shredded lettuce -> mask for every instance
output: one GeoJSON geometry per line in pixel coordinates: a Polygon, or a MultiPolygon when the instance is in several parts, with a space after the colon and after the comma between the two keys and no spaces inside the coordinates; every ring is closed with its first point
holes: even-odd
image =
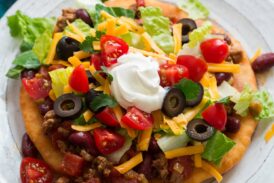
{"type": "Polygon", "coordinates": [[[262,105],[262,110],[259,114],[258,116],[253,116],[258,120],[266,119],[274,117],[274,103],[273,98],[272,98],[270,93],[266,91],[262,90],[263,91],[252,91],[252,90],[249,86],[245,86],[244,90],[240,93],[232,97],[231,98],[231,102],[232,100],[235,104],[234,109],[236,112],[238,114],[244,117],[245,116],[248,114],[250,104],[254,101],[259,101],[262,105]]]}
{"type": "Polygon", "coordinates": [[[143,20],[143,25],[145,30],[152,38],[156,43],[164,52],[169,53],[173,52],[174,48],[174,43],[173,38],[171,34],[170,27],[170,20],[166,17],[163,16],[161,11],[159,8],[153,7],[143,7],[139,8],[140,12],[141,12],[141,16],[143,20]]]}
{"type": "Polygon", "coordinates": [[[68,67],[65,69],[60,69],[54,70],[50,72],[49,73],[50,76],[52,81],[52,88],[56,97],[58,97],[63,94],[64,88],[64,86],[68,85],[69,76],[70,76],[73,70],[73,68],[72,67],[68,67]]]}
{"type": "Polygon", "coordinates": [[[191,48],[195,48],[198,44],[199,43],[203,41],[207,35],[211,33],[212,27],[212,23],[208,21],[206,22],[200,27],[196,29],[189,34],[189,43],[187,45],[191,48]]]}
{"type": "Polygon", "coordinates": [[[205,150],[202,155],[202,158],[214,163],[214,164],[219,165],[223,157],[228,151],[232,149],[235,144],[236,143],[227,137],[222,133],[218,131],[207,141],[207,143],[205,149],[205,150]]]}
{"type": "Polygon", "coordinates": [[[45,64],[45,62],[48,52],[49,51],[52,40],[52,31],[48,30],[46,30],[41,36],[36,39],[33,47],[32,50],[36,55],[38,58],[40,62],[40,63],[45,64]]]}
{"type": "Polygon", "coordinates": [[[47,30],[53,30],[53,29],[55,22],[55,18],[31,18],[24,14],[20,11],[17,11],[16,14],[8,17],[8,25],[10,29],[10,32],[13,37],[17,37],[22,39],[23,41],[21,47],[21,51],[26,51],[31,49],[36,39],[37,38],[47,30]]]}
{"type": "MultiPolygon", "coordinates": [[[[90,35],[90,31],[91,27],[83,21],[80,19],[76,19],[72,24],[77,28],[86,36],[90,35]]],[[[72,30],[68,27],[66,27],[65,30],[66,31],[72,32],[72,30]]]]}
{"type": "Polygon", "coordinates": [[[177,3],[179,7],[188,13],[190,18],[195,19],[204,19],[208,18],[209,14],[209,12],[207,8],[198,0],[181,0],[177,3]]]}
{"type": "Polygon", "coordinates": [[[185,147],[190,140],[190,139],[185,132],[182,135],[178,136],[176,136],[166,135],[157,140],[157,142],[161,150],[164,152],[178,148],[185,147]]]}
{"type": "Polygon", "coordinates": [[[140,35],[136,33],[130,32],[129,33],[121,35],[120,37],[126,42],[129,44],[127,45],[137,48],[142,49],[144,48],[144,44],[140,35]]]}
{"type": "Polygon", "coordinates": [[[257,120],[261,120],[270,118],[274,117],[274,102],[272,97],[271,94],[266,91],[259,91],[254,94],[253,99],[254,100],[260,101],[263,107],[263,108],[259,115],[255,117],[257,120]]]}
{"type": "Polygon", "coordinates": [[[127,9],[126,9],[119,7],[107,7],[102,4],[96,4],[95,8],[91,8],[88,10],[89,14],[91,17],[95,25],[100,24],[98,23],[102,22],[102,18],[100,14],[100,13],[102,10],[105,11],[115,17],[119,17],[123,16],[128,17],[134,19],[135,15],[134,11],[127,9]]]}
{"type": "Polygon", "coordinates": [[[223,81],[221,85],[218,87],[218,91],[221,97],[223,98],[237,95],[240,93],[232,86],[226,81],[223,81]]]}

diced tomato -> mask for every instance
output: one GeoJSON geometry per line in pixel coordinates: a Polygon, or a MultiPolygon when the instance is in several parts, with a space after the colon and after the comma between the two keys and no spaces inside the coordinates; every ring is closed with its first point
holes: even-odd
{"type": "Polygon", "coordinates": [[[124,54],[126,54],[127,53],[129,48],[127,43],[121,39],[117,37],[108,35],[103,35],[100,40],[102,61],[105,66],[108,67],[109,67],[114,64],[117,63],[117,59],[124,54]]]}
{"type": "Polygon", "coordinates": [[[205,41],[201,43],[200,48],[203,55],[206,61],[212,63],[220,63],[224,61],[227,57],[229,54],[229,48],[225,40],[218,39],[214,38],[215,39],[210,39],[205,41]]]}
{"type": "Polygon", "coordinates": [[[25,89],[31,97],[35,100],[47,97],[51,88],[51,83],[50,81],[43,78],[35,78],[37,77],[30,79],[24,78],[22,79],[22,83],[25,89]]]}
{"type": "Polygon", "coordinates": [[[93,132],[94,137],[97,148],[102,154],[107,155],[112,153],[118,150],[124,145],[125,141],[124,137],[119,134],[107,129],[100,128],[96,128],[93,132]]]}
{"type": "Polygon", "coordinates": [[[94,65],[94,66],[97,71],[100,70],[101,70],[101,66],[103,66],[103,64],[101,58],[101,54],[99,53],[94,53],[96,54],[92,54],[90,61],[90,63],[94,65]]]}
{"type": "Polygon", "coordinates": [[[53,176],[51,171],[49,167],[44,161],[33,158],[27,157],[22,160],[20,168],[20,172],[21,182],[24,183],[31,183],[29,182],[38,183],[51,183],[53,179],[53,176]]]}
{"type": "Polygon", "coordinates": [[[95,117],[103,123],[109,126],[120,126],[118,121],[112,109],[108,107],[105,108],[105,109],[95,115],[95,117]]]}
{"type": "Polygon", "coordinates": [[[177,64],[185,66],[188,70],[189,72],[189,78],[194,81],[197,82],[199,82],[203,76],[204,74],[207,70],[207,63],[201,59],[193,56],[191,55],[180,55],[177,59],[177,64]]]}
{"type": "Polygon", "coordinates": [[[134,129],[139,130],[145,130],[152,127],[153,123],[153,118],[151,114],[144,112],[135,107],[130,107],[127,111],[127,113],[122,117],[121,121],[126,125],[134,129]]]}
{"type": "Polygon", "coordinates": [[[137,8],[141,7],[145,7],[145,0],[136,0],[136,4],[137,8]]]}
{"type": "Polygon", "coordinates": [[[185,66],[176,64],[164,64],[160,66],[160,70],[159,73],[161,81],[161,86],[171,86],[177,83],[183,78],[189,78],[189,72],[187,68],[185,66]]]}
{"type": "Polygon", "coordinates": [[[81,157],[77,155],[70,153],[65,153],[64,158],[62,162],[61,167],[64,173],[71,176],[77,176],[81,175],[83,169],[84,163],[84,159],[81,157]]]}
{"type": "Polygon", "coordinates": [[[73,71],[69,79],[69,84],[71,87],[73,89],[78,92],[80,92],[84,93],[88,92],[89,88],[89,84],[88,77],[86,73],[85,69],[83,65],[78,65],[73,71]]]}
{"type": "Polygon", "coordinates": [[[209,106],[202,112],[202,116],[207,123],[217,129],[223,131],[225,128],[227,120],[227,112],[226,112],[224,104],[219,103],[215,103],[215,104],[209,106]]]}

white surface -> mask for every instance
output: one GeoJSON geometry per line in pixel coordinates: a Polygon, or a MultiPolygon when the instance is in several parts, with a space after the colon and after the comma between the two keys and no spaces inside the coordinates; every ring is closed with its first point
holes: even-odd
{"type": "MultiPolygon", "coordinates": [[[[1,125],[0,132],[1,136],[0,141],[0,183],[13,183],[20,182],[19,175],[20,155],[19,151],[20,147],[20,141],[23,131],[23,125],[19,109],[18,98],[20,82],[9,80],[4,76],[10,66],[13,59],[18,52],[19,42],[10,37],[6,25],[6,19],[5,17],[0,20],[0,38],[1,42],[0,53],[0,58],[1,62],[0,69],[0,107],[1,125]]],[[[265,52],[270,51],[274,51],[274,41],[273,37],[274,31],[274,0],[222,0],[203,0],[204,4],[211,10],[211,16],[234,36],[240,40],[250,55],[260,46],[265,52]]],[[[274,182],[273,166],[274,164],[274,139],[268,144],[264,143],[263,135],[268,127],[270,122],[261,122],[254,136],[253,142],[250,148],[240,164],[224,176],[224,182],[242,183],[245,182],[252,183],[259,182],[270,183],[274,182]]],[[[14,14],[17,8],[31,16],[51,16],[60,14],[61,7],[68,7],[73,4],[72,0],[20,0],[6,13],[9,15],[14,14]]],[[[267,74],[266,84],[262,87],[269,89],[274,95],[274,88],[271,79],[273,75],[273,70],[267,74]]],[[[174,2],[175,0],[168,0],[174,2]]]]}

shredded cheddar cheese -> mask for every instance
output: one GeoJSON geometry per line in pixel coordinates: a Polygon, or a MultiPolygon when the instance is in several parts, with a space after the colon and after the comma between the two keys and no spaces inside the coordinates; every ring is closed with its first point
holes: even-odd
{"type": "Polygon", "coordinates": [[[151,48],[156,52],[163,55],[165,54],[163,50],[160,48],[158,46],[154,41],[149,34],[145,32],[145,33],[142,34],[142,36],[146,42],[148,42],[151,48]]]}
{"type": "Polygon", "coordinates": [[[274,123],[273,123],[270,129],[266,132],[265,136],[265,140],[267,143],[270,139],[271,141],[271,139],[274,135],[274,123]]]}
{"type": "Polygon", "coordinates": [[[217,182],[221,182],[223,178],[221,174],[215,169],[217,168],[215,168],[211,165],[208,163],[204,161],[202,161],[202,169],[209,173],[211,175],[215,178],[217,182]]]}
{"type": "Polygon", "coordinates": [[[82,64],[82,63],[77,57],[73,56],[69,58],[68,61],[68,62],[72,64],[73,67],[76,67],[82,64]]]}
{"type": "Polygon", "coordinates": [[[124,174],[130,170],[132,169],[143,161],[142,153],[139,153],[133,157],[129,160],[120,165],[113,167],[122,174],[124,174]]]}
{"type": "Polygon", "coordinates": [[[55,60],[50,63],[53,65],[62,65],[67,67],[71,67],[72,65],[69,63],[65,61],[61,60],[55,60]]]}
{"type": "Polygon", "coordinates": [[[164,123],[163,122],[163,116],[161,110],[156,110],[158,111],[153,111],[152,114],[154,122],[153,125],[155,129],[156,127],[156,129],[160,127],[160,124],[164,123]]]}
{"type": "Polygon", "coordinates": [[[84,59],[90,57],[90,53],[89,53],[82,51],[76,51],[78,52],[74,52],[74,56],[81,60],[82,59],[84,59]]]}
{"type": "Polygon", "coordinates": [[[71,32],[66,31],[65,34],[67,36],[71,38],[76,40],[81,43],[85,40],[80,36],[71,32]]]}
{"type": "Polygon", "coordinates": [[[103,86],[99,86],[94,89],[96,91],[103,91],[104,90],[103,86]]]}
{"type": "Polygon", "coordinates": [[[63,87],[65,88],[63,90],[64,94],[71,93],[73,92],[73,89],[69,86],[71,85],[67,85],[63,87]]]}
{"type": "Polygon", "coordinates": [[[94,123],[89,125],[81,126],[83,125],[71,125],[71,127],[72,129],[77,131],[84,132],[90,131],[96,128],[98,128],[102,126],[102,124],[97,122],[98,123],[94,123]]]}
{"type": "Polygon", "coordinates": [[[92,28],[91,28],[89,32],[90,36],[95,37],[96,35],[96,30],[92,28]]]}
{"type": "Polygon", "coordinates": [[[122,25],[118,27],[114,30],[114,35],[118,36],[121,35],[128,33],[129,31],[126,25],[122,25]]]}
{"type": "Polygon", "coordinates": [[[92,118],[94,114],[89,110],[86,110],[83,114],[85,121],[87,122],[92,118]]]}
{"type": "Polygon", "coordinates": [[[148,129],[143,131],[142,132],[139,139],[138,138],[138,143],[137,147],[139,151],[147,151],[148,149],[151,136],[152,132],[152,128],[148,129]]]}
{"type": "Polygon", "coordinates": [[[116,19],[109,19],[108,21],[107,19],[106,30],[106,34],[109,35],[113,35],[114,37],[114,31],[116,23],[116,19]]]}
{"type": "Polygon", "coordinates": [[[105,80],[98,72],[97,74],[95,67],[94,69],[94,65],[91,65],[89,69],[91,73],[94,77],[100,84],[100,85],[104,86],[105,80]]]}
{"type": "Polygon", "coordinates": [[[56,97],[53,90],[51,89],[49,93],[49,98],[50,96],[51,100],[55,101],[56,99],[56,97]]]}
{"type": "Polygon", "coordinates": [[[175,24],[172,26],[173,32],[174,46],[175,44],[174,49],[174,53],[177,54],[179,54],[177,53],[181,50],[182,44],[182,25],[180,22],[179,24],[175,24]]]}
{"type": "Polygon", "coordinates": [[[105,82],[103,92],[105,94],[110,95],[110,84],[108,80],[105,80],[105,82]]]}
{"type": "Polygon", "coordinates": [[[175,135],[180,135],[182,132],[182,127],[177,124],[174,120],[170,119],[165,116],[164,117],[164,123],[166,123],[170,128],[175,135]]]}
{"type": "Polygon", "coordinates": [[[200,168],[202,167],[202,161],[201,154],[195,154],[194,157],[194,163],[195,167],[200,168]]]}
{"type": "Polygon", "coordinates": [[[68,25],[68,26],[73,32],[81,37],[81,39],[85,40],[85,35],[75,26],[68,21],[66,21],[68,25]]]}
{"type": "Polygon", "coordinates": [[[90,61],[86,61],[82,62],[82,64],[84,67],[84,68],[88,69],[90,66],[90,61]]]}
{"type": "Polygon", "coordinates": [[[228,63],[218,64],[208,63],[208,71],[211,72],[215,73],[216,72],[234,73],[239,73],[240,71],[240,65],[238,64],[226,64],[228,63]]]}
{"type": "Polygon", "coordinates": [[[188,122],[192,120],[205,106],[209,99],[206,97],[204,97],[201,102],[200,104],[195,107],[191,109],[186,109],[184,112],[184,116],[187,121],[188,122]]]}
{"type": "Polygon", "coordinates": [[[170,58],[163,55],[158,54],[156,53],[150,52],[143,50],[138,49],[133,47],[131,47],[129,48],[131,52],[137,52],[141,53],[146,56],[150,56],[155,58],[157,59],[161,59],[169,61],[172,61],[177,62],[175,61],[170,58]]]}
{"type": "Polygon", "coordinates": [[[177,116],[172,118],[173,122],[174,121],[179,125],[185,127],[187,124],[187,120],[184,114],[182,113],[177,116]]]}
{"type": "Polygon", "coordinates": [[[203,86],[203,87],[208,88],[208,90],[212,99],[217,100],[220,98],[220,97],[217,86],[217,81],[215,76],[214,75],[207,72],[206,72],[201,80],[202,81],[200,81],[203,86]]]}
{"type": "Polygon", "coordinates": [[[204,151],[204,145],[200,144],[201,145],[189,146],[185,147],[172,150],[164,152],[166,158],[168,159],[172,159],[177,157],[189,155],[200,154],[204,151]]]}
{"type": "Polygon", "coordinates": [[[93,44],[92,42],[94,50],[101,50],[100,42],[98,41],[93,41],[93,44]]]}
{"type": "Polygon", "coordinates": [[[55,56],[56,52],[56,47],[58,43],[61,39],[63,35],[62,33],[55,33],[53,37],[53,40],[50,47],[46,60],[46,64],[51,64],[55,56]]]}
{"type": "Polygon", "coordinates": [[[251,64],[252,63],[262,54],[262,49],[260,48],[258,49],[257,49],[255,53],[251,59],[250,60],[251,64]]]}

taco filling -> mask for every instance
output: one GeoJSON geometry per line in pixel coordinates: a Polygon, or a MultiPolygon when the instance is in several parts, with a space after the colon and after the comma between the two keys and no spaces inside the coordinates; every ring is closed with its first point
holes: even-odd
{"type": "MultiPolygon", "coordinates": [[[[7,18],[12,36],[22,38],[21,52],[14,61],[14,68],[10,69],[7,75],[11,78],[21,77],[22,85],[20,101],[27,132],[22,139],[22,150],[24,157],[20,170],[22,182],[77,182],[81,183],[120,182],[134,183],[143,182],[201,182],[211,177],[221,182],[222,174],[234,166],[241,158],[250,142],[258,120],[273,117],[274,111],[272,98],[267,91],[256,91],[255,77],[245,52],[237,41],[207,18],[209,11],[198,1],[190,1],[177,7],[162,2],[137,0],[137,4],[130,1],[109,1],[107,5],[99,4],[81,9],[64,9],[62,15],[58,19],[50,18],[30,18],[19,11],[14,15],[7,18]]],[[[265,66],[261,55],[253,60],[253,68],[261,71],[272,65],[265,66]]]]}

